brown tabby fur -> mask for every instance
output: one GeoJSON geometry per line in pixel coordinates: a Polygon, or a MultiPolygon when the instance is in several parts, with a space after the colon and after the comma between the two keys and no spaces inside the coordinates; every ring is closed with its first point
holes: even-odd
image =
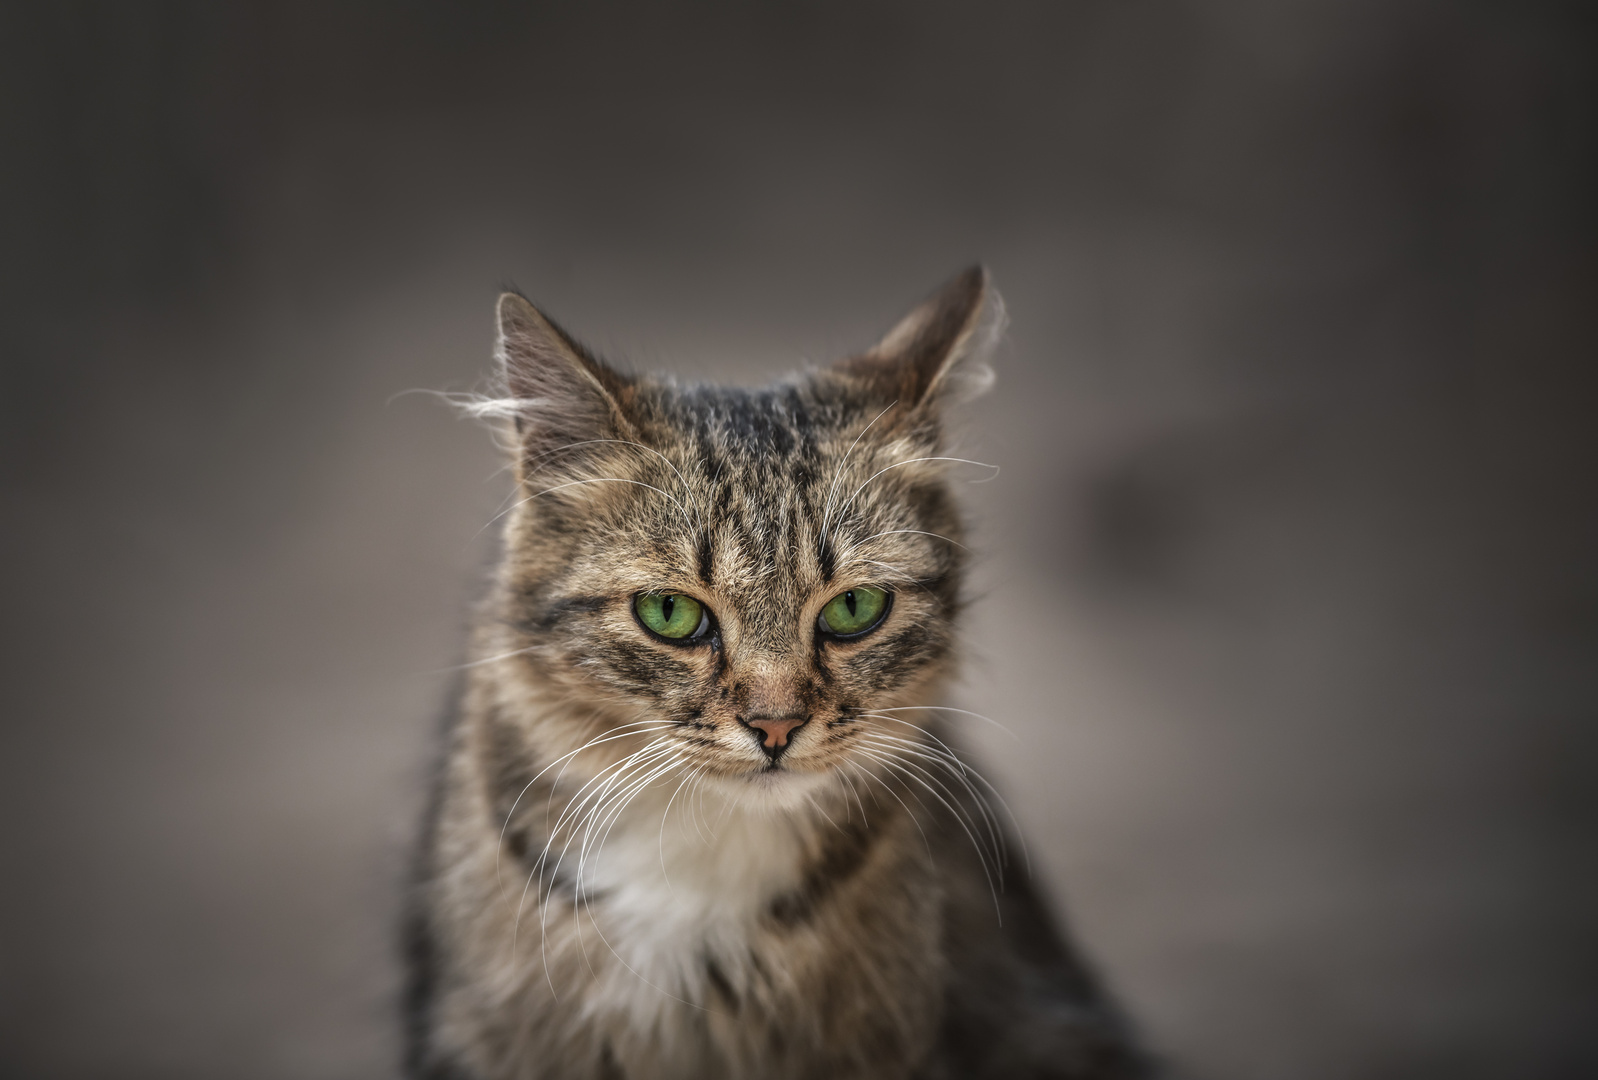
{"type": "Polygon", "coordinates": [[[609,368],[515,294],[499,303],[503,395],[477,409],[512,421],[518,499],[505,520],[504,558],[478,623],[460,713],[452,725],[420,857],[409,931],[411,1074],[429,1078],[873,1077],[1129,1077],[1143,1073],[1118,1021],[1054,930],[1023,876],[1003,864],[1003,835],[968,767],[948,750],[936,703],[954,667],[962,569],[961,523],[948,490],[940,414],[948,402],[981,381],[999,310],[980,268],[959,276],[863,355],[755,392],[628,377],[609,368]],[[712,612],[712,632],[695,644],[671,644],[642,629],[632,599],[647,590],[690,594],[712,612]],[[815,629],[822,604],[845,589],[870,585],[893,594],[884,623],[856,640],[829,639],[815,629]],[[750,719],[802,719],[781,757],[770,760],[750,719]]]}

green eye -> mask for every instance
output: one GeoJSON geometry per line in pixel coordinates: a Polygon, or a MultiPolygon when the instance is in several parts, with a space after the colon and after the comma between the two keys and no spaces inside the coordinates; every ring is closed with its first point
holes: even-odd
{"type": "Polygon", "coordinates": [[[640,621],[646,628],[662,637],[674,640],[692,639],[700,636],[708,629],[709,621],[702,604],[688,595],[673,593],[643,593],[635,598],[635,610],[640,621]]]}
{"type": "Polygon", "coordinates": [[[818,619],[818,626],[823,632],[842,637],[856,636],[874,628],[881,620],[888,609],[890,596],[885,590],[862,585],[831,598],[823,608],[818,619]]]}

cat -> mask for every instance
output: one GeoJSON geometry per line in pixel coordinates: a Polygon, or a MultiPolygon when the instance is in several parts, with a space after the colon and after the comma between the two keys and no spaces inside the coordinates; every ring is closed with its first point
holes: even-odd
{"type": "Polygon", "coordinates": [[[957,276],[862,354],[754,391],[622,375],[514,292],[498,301],[499,393],[468,403],[475,414],[504,421],[515,472],[515,502],[504,518],[503,558],[476,623],[458,713],[451,722],[420,846],[407,926],[409,1075],[428,1080],[762,1078],[1144,1077],[1149,1067],[1121,1016],[1073,953],[1015,863],[987,786],[953,748],[940,696],[956,669],[965,547],[946,472],[944,412],[985,387],[1003,308],[979,266],[957,276]]]}

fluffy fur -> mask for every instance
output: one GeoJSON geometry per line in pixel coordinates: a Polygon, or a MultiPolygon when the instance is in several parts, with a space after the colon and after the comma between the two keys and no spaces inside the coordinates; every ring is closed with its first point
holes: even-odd
{"type": "Polygon", "coordinates": [[[755,392],[624,376],[607,366],[517,295],[499,301],[501,393],[473,407],[509,424],[517,499],[505,518],[504,557],[473,637],[474,655],[421,846],[409,928],[411,1075],[424,1078],[909,1077],[1130,1077],[1143,1071],[1118,1022],[1005,855],[1005,833],[976,774],[949,746],[937,702],[954,666],[964,551],[942,443],[943,408],[981,387],[1002,312],[980,269],[969,270],[908,316],[871,351],[755,392]],[[646,630],[633,608],[639,594],[665,591],[695,597],[709,613],[702,638],[672,643],[646,630]],[[890,592],[889,611],[875,631],[844,640],[817,629],[821,606],[844,590],[864,587],[890,592]],[[796,724],[777,757],[762,723],[796,724]]]}

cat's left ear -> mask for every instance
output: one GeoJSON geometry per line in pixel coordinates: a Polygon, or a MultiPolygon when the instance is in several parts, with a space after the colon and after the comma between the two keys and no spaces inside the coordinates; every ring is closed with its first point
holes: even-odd
{"type": "Polygon", "coordinates": [[[860,384],[885,401],[896,402],[903,412],[930,411],[948,401],[969,400],[985,392],[994,382],[989,360],[1002,334],[1005,319],[1003,303],[983,266],[975,265],[958,275],[909,313],[867,352],[834,365],[832,370],[860,384]]]}
{"type": "Polygon", "coordinates": [[[632,380],[610,368],[519,294],[504,293],[497,305],[498,338],[496,350],[513,409],[512,413],[523,450],[537,454],[596,440],[636,438],[626,410],[636,391],[632,380]]]}

